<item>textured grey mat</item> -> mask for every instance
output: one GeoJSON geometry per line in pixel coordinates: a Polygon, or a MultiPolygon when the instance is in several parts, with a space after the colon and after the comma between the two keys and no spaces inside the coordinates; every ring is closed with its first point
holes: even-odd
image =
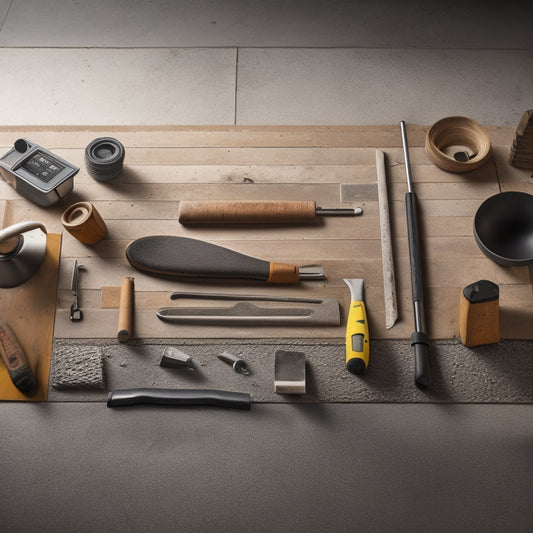
{"type": "Polygon", "coordinates": [[[54,351],[53,363],[51,367],[50,378],[50,385],[55,389],[104,389],[103,361],[102,348],[90,346],[86,346],[79,350],[72,350],[70,345],[59,346],[54,351]]]}
{"type": "Polygon", "coordinates": [[[371,341],[371,356],[369,368],[363,376],[354,376],[344,369],[344,344],[313,340],[309,343],[298,339],[284,339],[278,343],[271,339],[254,341],[181,339],[175,342],[152,340],[137,341],[123,344],[107,339],[86,341],[69,339],[54,341],[51,372],[53,376],[57,353],[61,352],[63,359],[69,351],[77,357],[84,353],[93,354],[98,351],[104,359],[105,386],[103,390],[58,390],[49,386],[49,401],[105,401],[109,390],[140,387],[221,389],[249,393],[255,402],[460,402],[483,403],[533,403],[533,341],[504,340],[497,344],[466,349],[457,339],[433,341],[431,348],[431,366],[433,382],[430,390],[420,391],[414,386],[413,351],[408,341],[371,341]],[[307,393],[302,396],[282,396],[274,392],[274,355],[277,349],[305,351],[307,364],[307,393]],[[192,357],[195,369],[172,369],[159,367],[164,348],[169,345],[175,346],[192,357]],[[247,362],[252,375],[242,376],[215,356],[226,350],[240,356],[247,362]]]}

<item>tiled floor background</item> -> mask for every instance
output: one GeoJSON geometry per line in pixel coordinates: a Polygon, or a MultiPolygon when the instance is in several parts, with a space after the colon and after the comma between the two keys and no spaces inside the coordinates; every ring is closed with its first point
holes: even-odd
{"type": "MultiPolygon", "coordinates": [[[[97,404],[0,405],[1,522],[3,531],[375,531],[531,531],[533,406],[389,405],[254,406],[251,413],[205,410],[136,409],[116,412],[97,404]]],[[[515,126],[524,110],[533,108],[533,4],[528,0],[506,2],[407,0],[308,1],[210,0],[171,1],[127,0],[0,0],[0,124],[395,124],[399,120],[427,125],[446,115],[465,114],[484,124],[515,126]]]]}
{"type": "Polygon", "coordinates": [[[4,103],[2,124],[394,124],[401,120],[428,125],[446,115],[464,114],[486,124],[515,125],[533,95],[533,41],[530,2],[520,1],[498,5],[474,0],[466,5],[418,0],[398,1],[276,1],[212,0],[163,2],[147,1],[80,2],[25,0],[0,0],[0,64],[3,68],[0,98],[4,103]]]}

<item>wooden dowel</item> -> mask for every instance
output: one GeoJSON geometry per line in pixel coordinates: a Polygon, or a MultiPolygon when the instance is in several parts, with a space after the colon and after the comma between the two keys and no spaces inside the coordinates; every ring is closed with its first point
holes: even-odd
{"type": "Polygon", "coordinates": [[[117,337],[120,342],[127,342],[131,336],[132,330],[133,301],[134,287],[134,277],[125,277],[122,282],[120,296],[119,315],[118,322],[117,337]]]}
{"type": "Polygon", "coordinates": [[[398,312],[395,275],[391,234],[391,228],[387,187],[387,183],[385,159],[385,155],[381,150],[376,150],[376,164],[381,235],[383,276],[385,305],[385,314],[386,328],[389,329],[393,327],[398,318],[398,312]]]}
{"type": "Polygon", "coordinates": [[[246,200],[242,201],[184,201],[180,202],[179,222],[185,225],[190,224],[223,224],[274,223],[315,223],[319,220],[316,214],[316,206],[314,201],[259,201],[246,200]]]}

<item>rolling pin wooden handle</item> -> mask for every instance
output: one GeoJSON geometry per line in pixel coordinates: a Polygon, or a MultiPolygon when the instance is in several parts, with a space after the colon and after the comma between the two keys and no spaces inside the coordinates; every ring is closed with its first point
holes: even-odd
{"type": "Polygon", "coordinates": [[[7,369],[13,384],[22,392],[26,394],[32,391],[36,386],[36,380],[30,367],[24,351],[11,327],[4,321],[0,321],[0,355],[7,369]]]}
{"type": "Polygon", "coordinates": [[[303,223],[316,222],[318,218],[316,214],[316,205],[314,201],[182,201],[180,205],[179,222],[185,225],[190,224],[209,224],[266,223],[303,223]]]}
{"type": "Polygon", "coordinates": [[[134,277],[125,277],[122,282],[120,296],[118,326],[117,333],[117,337],[120,342],[127,342],[131,336],[132,330],[133,301],[134,285],[134,277]]]}

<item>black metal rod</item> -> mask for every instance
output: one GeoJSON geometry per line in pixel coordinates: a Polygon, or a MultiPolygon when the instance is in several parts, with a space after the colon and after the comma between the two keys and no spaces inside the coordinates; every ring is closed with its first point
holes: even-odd
{"type": "Polygon", "coordinates": [[[411,344],[414,350],[415,358],[415,383],[418,388],[425,389],[430,386],[429,351],[429,339],[425,332],[425,319],[423,299],[423,279],[416,205],[417,201],[416,195],[413,191],[405,123],[401,120],[400,124],[406,171],[408,190],[405,196],[408,231],[408,238],[411,273],[412,296],[415,325],[415,330],[411,336],[411,344]]]}

